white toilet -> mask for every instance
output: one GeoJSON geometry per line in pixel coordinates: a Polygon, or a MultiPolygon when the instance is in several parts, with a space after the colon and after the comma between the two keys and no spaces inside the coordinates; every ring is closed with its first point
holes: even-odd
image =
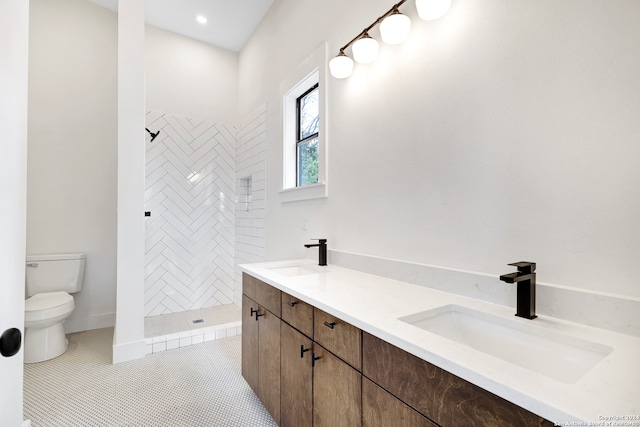
{"type": "Polygon", "coordinates": [[[81,291],[83,280],[86,254],[52,254],[27,256],[26,261],[26,285],[25,318],[24,363],[36,363],[54,358],[62,354],[66,351],[68,343],[64,333],[63,323],[71,314],[75,308],[74,299],[70,294],[81,291]]]}

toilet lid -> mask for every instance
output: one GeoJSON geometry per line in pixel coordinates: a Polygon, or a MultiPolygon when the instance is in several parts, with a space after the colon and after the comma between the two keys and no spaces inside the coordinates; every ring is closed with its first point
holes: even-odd
{"type": "Polygon", "coordinates": [[[47,293],[39,293],[25,300],[25,311],[35,311],[48,309],[61,306],[73,302],[73,297],[69,294],[65,292],[49,292],[47,293]]]}

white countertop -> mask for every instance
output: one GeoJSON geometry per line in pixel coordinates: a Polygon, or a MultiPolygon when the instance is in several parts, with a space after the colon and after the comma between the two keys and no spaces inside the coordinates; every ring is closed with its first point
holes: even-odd
{"type": "Polygon", "coordinates": [[[273,286],[441,368],[557,424],[583,421],[585,425],[604,425],[608,421],[623,423],[618,425],[640,426],[640,338],[599,329],[544,316],[531,320],[514,317],[515,309],[481,301],[437,290],[331,265],[319,268],[309,259],[292,260],[239,265],[243,271],[273,286]],[[455,304],[521,322],[532,322],[537,326],[612,347],[614,351],[574,383],[561,382],[421,329],[398,319],[404,316],[450,304],[455,304]],[[276,267],[304,265],[317,270],[317,274],[286,276],[278,273],[276,267]]]}

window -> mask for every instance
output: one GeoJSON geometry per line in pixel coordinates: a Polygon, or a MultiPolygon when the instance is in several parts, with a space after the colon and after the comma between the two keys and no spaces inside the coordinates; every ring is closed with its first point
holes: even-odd
{"type": "Polygon", "coordinates": [[[319,92],[317,82],[313,87],[296,99],[296,163],[297,175],[296,186],[301,186],[318,183],[318,140],[319,118],[319,92]]]}
{"type": "Polygon", "coordinates": [[[326,77],[327,73],[327,46],[324,42],[308,56],[280,85],[280,93],[282,97],[282,167],[282,188],[279,194],[281,202],[289,202],[327,197],[328,188],[327,169],[327,139],[326,132],[327,116],[325,95],[327,87],[326,77]]]}

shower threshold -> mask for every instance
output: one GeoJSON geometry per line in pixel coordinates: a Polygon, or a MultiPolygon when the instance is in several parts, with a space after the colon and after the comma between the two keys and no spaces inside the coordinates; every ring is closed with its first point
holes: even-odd
{"type": "Polygon", "coordinates": [[[145,332],[146,354],[151,354],[188,346],[241,334],[241,312],[239,307],[233,304],[230,304],[155,316],[145,317],[145,332]]]}

